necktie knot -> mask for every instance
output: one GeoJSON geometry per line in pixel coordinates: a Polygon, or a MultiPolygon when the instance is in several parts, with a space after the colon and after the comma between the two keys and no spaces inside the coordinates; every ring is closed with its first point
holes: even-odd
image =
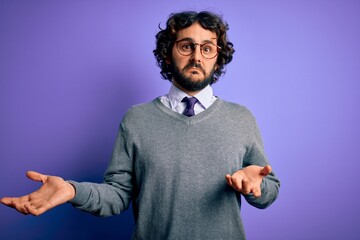
{"type": "Polygon", "coordinates": [[[182,101],[182,102],[186,103],[186,108],[183,114],[184,115],[190,117],[195,115],[194,108],[195,105],[198,100],[197,98],[193,97],[192,98],[184,97],[182,101]]]}

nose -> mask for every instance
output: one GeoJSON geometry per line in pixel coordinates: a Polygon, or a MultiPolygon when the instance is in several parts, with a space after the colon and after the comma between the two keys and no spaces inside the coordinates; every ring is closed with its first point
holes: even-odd
{"type": "Polygon", "coordinates": [[[195,44],[194,49],[192,56],[194,61],[197,62],[201,62],[202,55],[201,52],[201,48],[199,44],[195,44]]]}

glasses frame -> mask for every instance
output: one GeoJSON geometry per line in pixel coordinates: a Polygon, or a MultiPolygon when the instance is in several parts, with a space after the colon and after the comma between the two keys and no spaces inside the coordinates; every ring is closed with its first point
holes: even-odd
{"type": "Polygon", "coordinates": [[[181,39],[175,42],[175,43],[177,51],[183,56],[189,56],[193,54],[195,50],[197,45],[200,46],[200,52],[202,57],[206,59],[214,59],[218,54],[219,50],[221,50],[221,47],[220,47],[215,44],[211,42],[201,43],[203,44],[197,43],[196,43],[188,39],[181,39]],[[187,54],[182,53],[179,49],[179,47],[178,43],[185,41],[192,42],[193,46],[191,53],[187,54]],[[209,44],[210,44],[216,47],[216,54],[212,57],[211,58],[204,56],[202,49],[203,46],[209,44]]]}

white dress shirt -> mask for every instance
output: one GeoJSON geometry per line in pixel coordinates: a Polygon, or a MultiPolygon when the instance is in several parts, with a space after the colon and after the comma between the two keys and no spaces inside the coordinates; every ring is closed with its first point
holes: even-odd
{"type": "Polygon", "coordinates": [[[184,113],[186,107],[186,103],[182,102],[183,98],[186,97],[196,97],[198,100],[194,107],[195,115],[205,110],[213,104],[217,98],[213,95],[213,91],[210,85],[209,85],[202,90],[200,92],[193,96],[191,96],[182,91],[172,84],[170,88],[169,93],[165,95],[160,97],[161,102],[167,107],[178,113],[183,114],[183,111],[184,113]]]}

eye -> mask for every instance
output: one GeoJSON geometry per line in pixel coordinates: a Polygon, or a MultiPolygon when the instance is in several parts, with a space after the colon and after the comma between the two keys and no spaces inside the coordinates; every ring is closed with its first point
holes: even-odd
{"type": "Polygon", "coordinates": [[[183,44],[182,42],[181,48],[182,50],[187,51],[191,51],[192,49],[192,44],[189,42],[184,42],[183,44]]]}
{"type": "Polygon", "coordinates": [[[211,44],[207,44],[202,47],[202,51],[205,53],[212,53],[214,49],[214,48],[211,44]]]}

